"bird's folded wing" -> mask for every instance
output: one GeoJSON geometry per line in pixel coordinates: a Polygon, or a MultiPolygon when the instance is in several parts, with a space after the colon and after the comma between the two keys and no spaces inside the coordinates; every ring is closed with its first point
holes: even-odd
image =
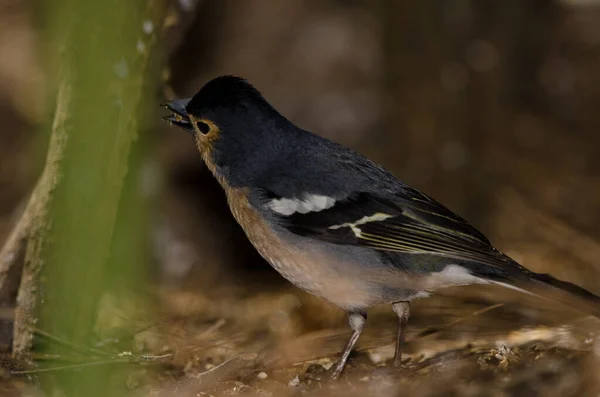
{"type": "Polygon", "coordinates": [[[413,189],[404,189],[401,193],[384,197],[365,192],[356,192],[341,198],[335,198],[313,194],[306,194],[300,197],[292,198],[280,197],[269,191],[263,205],[266,210],[270,211],[280,225],[295,234],[337,244],[362,246],[377,250],[399,252],[413,254],[433,254],[471,261],[497,267],[504,267],[510,259],[492,247],[488,240],[478,231],[463,219],[429,197],[413,189]]]}

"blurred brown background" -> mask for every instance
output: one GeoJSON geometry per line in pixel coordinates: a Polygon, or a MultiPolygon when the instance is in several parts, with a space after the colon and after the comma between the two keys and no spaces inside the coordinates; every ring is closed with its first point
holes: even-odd
{"type": "MultiPolygon", "coordinates": [[[[178,6],[187,11],[189,27],[169,50],[169,85],[174,96],[191,96],[209,79],[226,73],[243,76],[256,86],[276,108],[299,126],[345,144],[383,164],[402,179],[438,199],[485,232],[498,247],[533,270],[547,272],[600,292],[600,2],[592,0],[421,1],[297,0],[208,1],[179,0],[178,6]]],[[[239,297],[284,290],[300,295],[272,271],[253,250],[228,212],[222,192],[203,165],[189,136],[162,123],[157,112],[153,151],[148,154],[144,185],[156,198],[153,235],[158,283],[217,295],[225,287],[239,297]]],[[[0,6],[0,238],[6,236],[18,207],[37,177],[44,153],[43,114],[44,84],[37,52],[34,3],[20,0],[3,0],[0,6]]],[[[165,98],[158,92],[154,102],[165,98]]]]}
{"type": "MultiPolygon", "coordinates": [[[[154,102],[193,95],[208,79],[228,73],[246,77],[279,111],[300,126],[353,148],[384,165],[402,179],[436,198],[482,230],[496,246],[529,268],[577,283],[600,295],[600,0],[429,0],[425,1],[359,0],[173,0],[181,18],[163,51],[168,60],[165,89],[147,100],[154,102]]],[[[251,247],[229,213],[221,189],[204,166],[189,136],[159,121],[163,111],[157,109],[155,126],[147,132],[154,144],[146,156],[140,185],[153,205],[151,234],[155,282],[149,289],[159,304],[151,316],[143,316],[136,340],[142,351],[174,351],[171,377],[206,369],[242,351],[254,352],[276,347],[285,352],[288,340],[299,356],[336,356],[348,335],[343,312],[294,288],[271,269],[251,247]],[[311,346],[311,338],[325,338],[327,342],[311,346]]],[[[0,238],[3,242],[43,164],[48,128],[44,123],[55,94],[45,90],[36,1],[0,0],[0,238]]],[[[469,320],[438,337],[445,340],[441,351],[464,346],[496,346],[501,340],[513,347],[547,334],[553,349],[568,332],[528,335],[508,332],[533,324],[564,324],[554,310],[545,318],[527,305],[508,305],[478,320],[469,320]]],[[[409,330],[408,356],[426,349],[436,352],[435,337],[422,342],[417,331],[448,324],[489,304],[485,299],[456,301],[444,297],[416,302],[409,330]]],[[[387,307],[375,310],[359,343],[360,350],[387,345],[387,351],[369,355],[372,365],[392,355],[396,318],[387,307]]],[[[583,368],[598,368],[596,362],[569,353],[564,366],[540,364],[541,369],[554,368],[559,380],[583,368]]],[[[136,308],[107,303],[106,323],[131,322],[136,308]]],[[[568,347],[578,351],[592,348],[586,336],[568,347]]],[[[284,385],[300,372],[295,368],[277,379],[284,385]]],[[[572,329],[584,333],[590,328],[577,325],[572,329]]],[[[503,371],[496,382],[505,387],[503,371]]],[[[579,390],[567,381],[565,390],[579,390]]],[[[492,348],[490,361],[499,357],[492,348]]],[[[8,324],[0,332],[11,332],[8,324]]],[[[521,382],[516,369],[515,382],[521,382]]]]}
{"type": "MultiPolygon", "coordinates": [[[[247,78],[286,116],[301,126],[356,149],[386,166],[407,182],[427,192],[478,226],[500,247],[534,269],[579,282],[600,293],[600,253],[600,115],[600,78],[600,3],[592,1],[372,1],[210,1],[200,2],[194,22],[171,61],[172,86],[179,96],[191,96],[206,80],[221,74],[236,74],[247,78]]],[[[219,189],[200,162],[188,138],[161,126],[160,151],[167,167],[165,209],[171,227],[190,238],[190,248],[201,262],[216,261],[219,269],[243,263],[249,268],[260,262],[227,213],[219,189]],[[233,239],[236,249],[228,249],[233,239]]]]}

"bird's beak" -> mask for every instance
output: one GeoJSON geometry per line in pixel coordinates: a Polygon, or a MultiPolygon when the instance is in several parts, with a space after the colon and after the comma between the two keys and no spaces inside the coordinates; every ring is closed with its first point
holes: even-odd
{"type": "Polygon", "coordinates": [[[191,99],[192,98],[184,98],[165,103],[161,105],[173,112],[173,115],[163,117],[162,119],[166,121],[183,129],[192,135],[196,134],[185,109],[186,106],[191,99]]]}

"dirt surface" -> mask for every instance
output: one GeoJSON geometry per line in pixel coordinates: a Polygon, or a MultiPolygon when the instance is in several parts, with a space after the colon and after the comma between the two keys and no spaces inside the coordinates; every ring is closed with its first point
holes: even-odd
{"type": "MultiPolygon", "coordinates": [[[[208,294],[192,291],[175,290],[171,287],[156,287],[155,297],[160,309],[158,315],[139,311],[139,306],[108,301],[104,309],[106,322],[99,323],[100,349],[114,353],[115,357],[137,357],[126,364],[128,376],[125,381],[133,396],[399,396],[593,396],[600,392],[598,320],[574,312],[569,308],[531,299],[525,301],[518,295],[493,287],[485,291],[468,288],[415,302],[410,323],[404,363],[400,369],[391,366],[396,328],[396,319],[389,307],[377,307],[370,311],[366,328],[339,381],[330,381],[328,371],[349,335],[344,314],[340,311],[283,283],[278,291],[251,291],[222,286],[208,294]],[[123,323],[114,319],[137,319],[138,329],[130,345],[113,337],[123,323]],[[127,352],[119,350],[121,346],[134,346],[135,350],[127,352]]],[[[3,395],[37,395],[34,386],[40,374],[9,375],[9,371],[29,369],[6,358],[3,363],[4,377],[0,384],[3,395]]],[[[62,357],[51,359],[55,371],[84,375],[93,361],[78,362],[72,350],[65,346],[62,357]],[[63,368],[67,364],[76,368],[63,368]]]]}
{"type": "MultiPolygon", "coordinates": [[[[163,386],[161,395],[190,395],[325,396],[362,395],[385,396],[405,395],[418,396],[482,396],[486,395],[511,396],[571,396],[594,395],[599,391],[600,383],[596,366],[598,362],[598,345],[595,334],[599,324],[596,319],[577,315],[548,304],[532,305],[513,295],[511,303],[494,304],[492,299],[459,296],[455,293],[415,303],[413,310],[414,315],[410,323],[406,358],[403,367],[398,369],[391,367],[396,326],[394,316],[384,307],[371,311],[365,332],[340,381],[329,381],[328,371],[349,334],[342,316],[333,309],[291,289],[287,294],[264,294],[246,300],[234,301],[204,302],[195,294],[183,295],[165,300],[186,311],[189,319],[176,328],[179,335],[195,334],[197,348],[189,350],[193,343],[185,342],[187,349],[175,354],[173,362],[173,386],[163,386]],[[328,312],[338,319],[338,328],[307,331],[307,323],[314,321],[311,311],[328,312]],[[205,315],[207,306],[214,309],[215,319],[193,333],[194,308],[205,315]]],[[[502,291],[491,290],[487,298],[503,296],[502,291]]],[[[480,291],[470,291],[480,296],[480,291]]]]}

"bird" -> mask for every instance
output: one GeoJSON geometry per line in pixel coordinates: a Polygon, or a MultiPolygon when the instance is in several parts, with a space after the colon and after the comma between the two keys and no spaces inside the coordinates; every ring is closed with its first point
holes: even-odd
{"type": "Polygon", "coordinates": [[[367,320],[367,310],[374,305],[390,304],[399,321],[393,366],[401,367],[411,300],[427,297],[441,288],[474,284],[499,285],[526,293],[548,295],[552,292],[563,292],[567,298],[576,297],[590,304],[596,314],[600,313],[600,297],[574,284],[556,279],[550,275],[532,272],[494,247],[483,234],[461,217],[427,195],[403,182],[381,166],[355,151],[297,126],[276,110],[255,87],[243,78],[226,75],[209,80],[192,98],[177,99],[162,105],[172,113],[163,119],[191,134],[204,162],[224,190],[230,210],[252,244],[265,260],[292,284],[347,311],[351,335],[330,373],[332,379],[339,378],[367,320]]]}

